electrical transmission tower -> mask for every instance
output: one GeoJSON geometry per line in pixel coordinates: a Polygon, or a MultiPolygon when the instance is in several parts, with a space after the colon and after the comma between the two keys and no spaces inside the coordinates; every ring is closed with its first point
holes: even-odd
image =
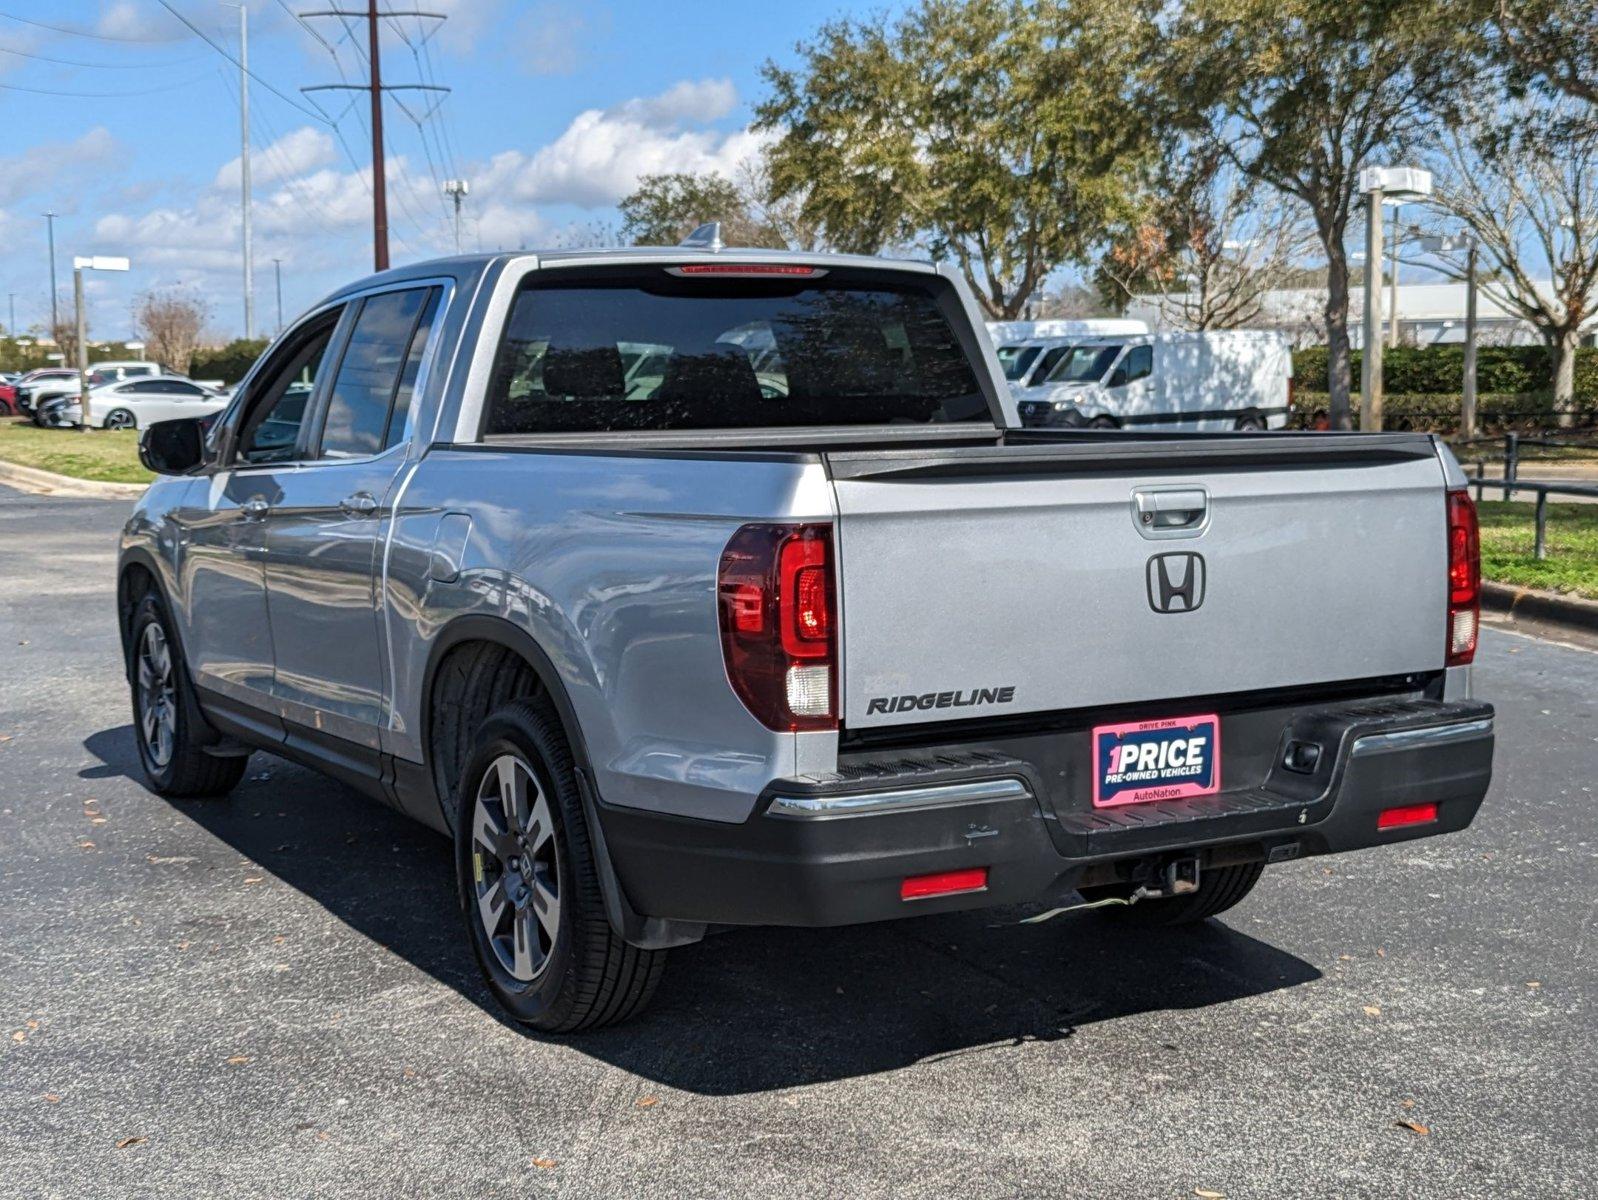
{"type": "Polygon", "coordinates": [[[367,24],[369,79],[366,84],[347,83],[316,85],[299,89],[305,94],[327,91],[364,91],[369,93],[372,158],[374,265],[378,272],[389,268],[387,196],[382,96],[385,91],[415,91],[449,93],[449,88],[431,84],[384,84],[381,78],[379,20],[406,17],[441,21],[446,19],[446,14],[409,10],[379,10],[377,0],[369,0],[364,11],[333,9],[298,13],[301,19],[334,17],[340,20],[363,19],[367,24]]]}

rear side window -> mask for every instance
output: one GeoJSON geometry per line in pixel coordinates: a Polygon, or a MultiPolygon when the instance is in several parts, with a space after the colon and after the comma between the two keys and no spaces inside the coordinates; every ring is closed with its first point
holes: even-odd
{"type": "Polygon", "coordinates": [[[321,457],[369,457],[387,446],[391,415],[398,409],[402,429],[416,372],[412,368],[412,347],[419,341],[425,345],[425,334],[417,336],[438,289],[417,288],[379,293],[367,298],[359,311],[330,390],[320,444],[321,457]]]}
{"type": "Polygon", "coordinates": [[[569,284],[536,281],[523,288],[514,301],[490,383],[486,429],[489,434],[952,422],[991,418],[967,357],[930,289],[904,282],[830,276],[804,281],[674,276],[664,269],[610,274],[569,284]]]}

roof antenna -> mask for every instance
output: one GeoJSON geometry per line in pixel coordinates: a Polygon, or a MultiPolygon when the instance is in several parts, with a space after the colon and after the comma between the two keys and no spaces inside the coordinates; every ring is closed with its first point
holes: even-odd
{"type": "Polygon", "coordinates": [[[681,247],[688,248],[706,249],[716,253],[725,247],[721,235],[721,222],[710,222],[701,225],[693,230],[680,244],[681,247]]]}

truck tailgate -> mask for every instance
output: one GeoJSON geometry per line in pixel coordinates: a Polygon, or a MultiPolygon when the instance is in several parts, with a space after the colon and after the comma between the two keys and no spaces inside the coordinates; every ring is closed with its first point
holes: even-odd
{"type": "Polygon", "coordinates": [[[936,452],[892,451],[828,454],[838,508],[843,723],[855,728],[1017,714],[1170,699],[1178,709],[1187,698],[1435,670],[1444,665],[1446,617],[1446,516],[1442,464],[1424,436],[1253,436],[1207,439],[1094,441],[936,452]]]}

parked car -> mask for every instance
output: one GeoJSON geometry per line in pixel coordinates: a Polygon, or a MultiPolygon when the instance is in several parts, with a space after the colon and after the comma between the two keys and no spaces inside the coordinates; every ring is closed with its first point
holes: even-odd
{"type": "MultiPolygon", "coordinates": [[[[142,433],[142,460],[158,474],[122,531],[116,593],[138,754],[151,788],[168,797],[226,795],[258,747],[321,770],[452,836],[465,933],[492,992],[518,1021],[561,1032],[632,1016],[657,988],[667,951],[727,925],[828,926],[1044,900],[1074,888],[1130,922],[1159,927],[1207,919],[1244,898],[1267,864],[1453,832],[1472,822],[1492,774],[1493,707],[1470,694],[1479,605],[1476,517],[1462,470],[1441,441],[1422,433],[1154,436],[1023,429],[968,290],[949,267],[848,256],[661,248],[462,257],[386,271],[336,292],[276,340],[214,423],[162,421],[142,433]],[[663,347],[658,383],[628,369],[624,347],[663,347]],[[1359,635],[1323,638],[1285,613],[1359,635]]],[[[1172,946],[1173,989],[1187,969],[1172,946]]],[[[406,905],[403,886],[373,902],[406,905]]]]}
{"type": "Polygon", "coordinates": [[[1062,354],[1043,383],[1017,391],[1019,413],[1024,425],[1203,431],[1282,429],[1287,425],[1291,406],[1292,363],[1290,346],[1283,334],[1248,331],[1206,331],[1083,339],[1062,354]]]}
{"type": "Polygon", "coordinates": [[[16,385],[16,407],[21,414],[32,415],[40,390],[52,396],[70,389],[60,385],[69,381],[69,387],[74,390],[78,385],[78,371],[66,368],[41,368],[27,373],[16,385]]]}
{"type": "MultiPolygon", "coordinates": [[[[121,382],[109,382],[91,388],[89,395],[91,421],[96,427],[114,429],[138,429],[159,421],[203,416],[220,411],[228,403],[225,395],[180,376],[163,375],[147,378],[131,378],[121,382]]],[[[82,424],[80,399],[77,394],[52,397],[42,403],[35,416],[36,423],[45,427],[72,427],[82,424]]]]}

